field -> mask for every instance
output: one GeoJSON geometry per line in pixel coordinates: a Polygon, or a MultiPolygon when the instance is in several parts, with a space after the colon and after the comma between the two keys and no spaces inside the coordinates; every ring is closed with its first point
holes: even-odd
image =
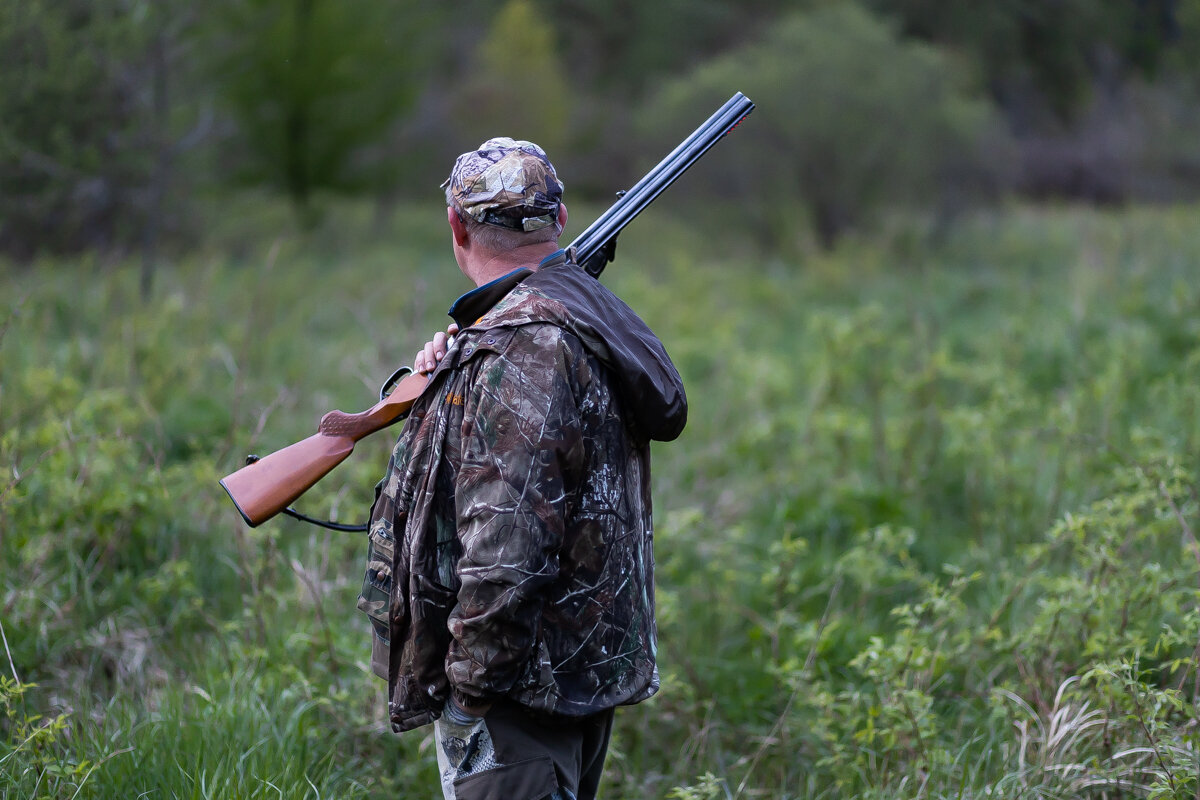
{"type": "MultiPolygon", "coordinates": [[[[897,222],[887,234],[785,261],[735,239],[700,240],[694,227],[649,215],[627,233],[605,280],[660,333],[686,379],[692,411],[682,439],[654,449],[661,694],[618,715],[605,798],[1200,797],[1200,209],[1015,208],[963,220],[947,232],[897,222]]],[[[382,685],[368,673],[368,624],[354,607],[366,550],[362,535],[322,532],[286,519],[247,529],[216,483],[249,452],[265,453],[310,434],[323,411],[366,409],[383,377],[409,360],[465,284],[450,261],[439,215],[401,208],[382,229],[365,209],[340,208],[313,234],[294,234],[285,216],[251,205],[231,208],[205,248],[160,269],[150,303],[139,299],[137,261],[86,259],[0,267],[0,631],[0,796],[15,798],[433,798],[438,790],[426,731],[395,737],[386,731],[382,685]]],[[[394,435],[375,437],[301,502],[302,510],[360,522],[394,435]]]]}

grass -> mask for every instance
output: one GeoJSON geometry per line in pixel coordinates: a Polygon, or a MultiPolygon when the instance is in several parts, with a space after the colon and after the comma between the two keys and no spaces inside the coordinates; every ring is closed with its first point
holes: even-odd
{"type": "MultiPolygon", "coordinates": [[[[1200,564],[1195,535],[1200,517],[1200,209],[1014,209],[966,220],[936,239],[912,224],[791,263],[724,241],[707,243],[685,224],[650,216],[622,236],[621,256],[604,279],[658,330],[685,376],[692,408],[681,440],[654,449],[662,692],[655,700],[619,713],[605,797],[1196,797],[1200,564]]],[[[0,312],[0,617],[6,641],[0,690],[0,793],[15,797],[435,797],[437,789],[426,733],[386,734],[381,684],[367,672],[368,628],[354,607],[365,551],[359,536],[316,532],[285,519],[247,530],[215,482],[249,451],[269,452],[309,434],[324,410],[367,408],[379,381],[445,321],[441,311],[466,285],[450,266],[437,215],[408,210],[380,229],[365,209],[341,208],[305,237],[250,203],[229,208],[204,248],[160,270],[152,304],[138,299],[138,264],[92,258],[2,268],[5,303],[0,312]]],[[[358,520],[391,447],[387,433],[371,440],[302,502],[307,510],[358,520]]]]}

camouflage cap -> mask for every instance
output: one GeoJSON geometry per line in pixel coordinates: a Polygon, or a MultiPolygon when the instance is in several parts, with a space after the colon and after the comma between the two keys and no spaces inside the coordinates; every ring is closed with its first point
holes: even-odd
{"type": "Polygon", "coordinates": [[[443,188],[449,187],[451,200],[465,213],[478,222],[520,231],[535,231],[555,224],[564,187],[542,148],[531,142],[499,137],[484,142],[478,149],[459,156],[443,188]]]}

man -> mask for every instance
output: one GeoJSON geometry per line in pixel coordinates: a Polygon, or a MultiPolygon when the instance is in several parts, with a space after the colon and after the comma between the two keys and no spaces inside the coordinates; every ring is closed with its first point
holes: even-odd
{"type": "Polygon", "coordinates": [[[377,634],[372,666],[389,682],[389,717],[398,733],[433,721],[443,790],[446,798],[591,798],[596,793],[616,706],[641,702],[656,692],[649,441],[675,439],[687,419],[682,381],[657,338],[625,304],[582,270],[556,242],[567,219],[562,184],[543,150],[532,143],[497,137],[458,158],[446,183],[447,215],[456,262],[477,288],[459,298],[449,311],[459,329],[451,344],[441,333],[417,354],[416,367],[431,377],[401,432],[371,513],[369,566],[360,605],[372,619],[377,634]]]}

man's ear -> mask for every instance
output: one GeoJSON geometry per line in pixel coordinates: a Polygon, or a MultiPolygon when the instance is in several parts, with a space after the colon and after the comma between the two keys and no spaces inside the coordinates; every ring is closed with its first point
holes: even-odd
{"type": "Polygon", "coordinates": [[[565,204],[560,202],[557,219],[557,222],[560,234],[565,228],[568,216],[567,212],[567,208],[565,204]]]}
{"type": "Polygon", "coordinates": [[[468,239],[466,224],[460,217],[456,209],[448,206],[447,211],[448,221],[450,225],[455,243],[460,247],[465,247],[468,239]]]}

